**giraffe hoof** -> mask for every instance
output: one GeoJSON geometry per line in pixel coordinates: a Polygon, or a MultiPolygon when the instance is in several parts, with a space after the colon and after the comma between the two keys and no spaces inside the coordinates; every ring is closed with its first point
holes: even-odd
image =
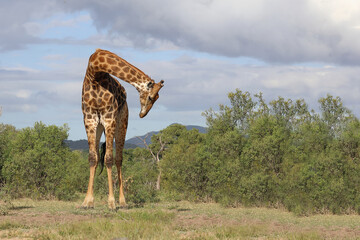
{"type": "Polygon", "coordinates": [[[115,201],[114,199],[110,200],[108,202],[108,208],[111,210],[116,210],[116,206],[115,201]]]}
{"type": "Polygon", "coordinates": [[[126,202],[121,202],[120,200],[119,207],[123,209],[124,209],[128,208],[128,204],[127,206],[126,202]]]}
{"type": "Polygon", "coordinates": [[[94,202],[93,200],[89,200],[85,199],[81,206],[81,208],[86,209],[90,209],[94,208],[94,202]]]}
{"type": "Polygon", "coordinates": [[[79,207],[82,209],[86,209],[84,210],[89,209],[94,209],[94,205],[92,204],[93,205],[89,204],[91,205],[85,205],[83,204],[79,207]]]}
{"type": "Polygon", "coordinates": [[[80,208],[86,210],[90,209],[94,209],[94,206],[80,206],[80,208]]]}

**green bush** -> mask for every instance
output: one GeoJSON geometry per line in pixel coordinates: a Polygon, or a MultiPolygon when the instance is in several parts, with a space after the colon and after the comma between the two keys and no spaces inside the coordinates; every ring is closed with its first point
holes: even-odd
{"type": "Polygon", "coordinates": [[[168,191],[175,199],[179,196],[187,199],[196,200],[203,197],[206,191],[204,182],[206,181],[204,162],[200,159],[196,157],[196,153],[198,145],[203,139],[202,135],[196,130],[187,131],[185,130],[178,137],[171,147],[166,151],[160,164],[162,172],[162,184],[164,191],[168,191]]]}
{"type": "Polygon", "coordinates": [[[12,152],[10,146],[11,143],[16,135],[16,132],[15,127],[5,124],[0,124],[0,186],[4,184],[4,178],[2,172],[3,167],[5,162],[9,157],[10,153],[12,152]]]}
{"type": "Polygon", "coordinates": [[[55,195],[58,199],[63,200],[73,200],[78,198],[78,193],[85,193],[87,190],[89,175],[89,166],[87,156],[88,155],[84,153],[79,151],[73,151],[68,159],[67,159],[65,167],[66,171],[61,181],[61,185],[55,190],[55,195]]]}
{"type": "Polygon", "coordinates": [[[306,103],[301,99],[296,101],[286,100],[280,97],[267,105],[260,94],[255,95],[256,101],[248,94],[237,90],[229,95],[231,106],[220,105],[219,111],[209,110],[204,113],[209,127],[208,132],[199,142],[196,137],[183,132],[164,153],[161,165],[163,176],[164,191],[178,198],[201,200],[211,199],[228,206],[240,204],[258,206],[283,206],[299,215],[321,212],[344,213],[360,210],[360,123],[342,103],[339,97],[334,98],[330,95],[320,99],[320,113],[309,111],[306,103]]]}
{"type": "Polygon", "coordinates": [[[80,157],[79,155],[71,152],[64,142],[68,135],[68,130],[67,126],[58,127],[53,125],[47,126],[40,122],[35,124],[33,128],[26,128],[18,131],[9,147],[12,150],[5,160],[2,171],[2,175],[4,179],[5,186],[4,187],[11,196],[16,197],[49,198],[56,197],[70,199],[74,194],[76,190],[72,186],[73,181],[69,181],[69,176],[67,178],[68,170],[72,168],[74,163],[77,163],[80,157]],[[63,191],[67,188],[67,193],[63,191]]]}
{"type": "Polygon", "coordinates": [[[123,173],[124,185],[125,197],[127,202],[132,203],[136,205],[142,205],[147,202],[154,202],[158,201],[158,193],[156,189],[156,182],[158,173],[157,164],[153,160],[149,152],[145,149],[137,148],[133,150],[126,150],[124,155],[123,166],[123,173]]]}

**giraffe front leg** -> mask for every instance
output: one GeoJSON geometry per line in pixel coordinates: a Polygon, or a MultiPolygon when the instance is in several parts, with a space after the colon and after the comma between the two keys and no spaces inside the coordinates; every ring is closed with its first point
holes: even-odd
{"type": "Polygon", "coordinates": [[[119,188],[119,201],[120,207],[126,208],[125,207],[127,206],[126,201],[124,196],[122,172],[123,149],[124,145],[128,122],[128,111],[127,104],[125,103],[121,113],[115,137],[116,147],[116,164],[118,176],[119,188]]]}
{"type": "Polygon", "coordinates": [[[109,209],[114,210],[116,209],[116,205],[114,196],[113,191],[113,186],[112,175],[111,171],[112,173],[112,169],[111,167],[107,167],[108,181],[109,185],[109,189],[108,204],[109,209]]]}
{"type": "Polygon", "coordinates": [[[117,163],[117,168],[119,183],[119,201],[120,207],[125,208],[127,206],[126,201],[124,196],[123,187],[123,182],[121,170],[121,163],[119,166],[117,163]]]}
{"type": "Polygon", "coordinates": [[[118,177],[119,187],[119,203],[121,208],[125,208],[127,205],[125,200],[123,186],[122,169],[123,151],[123,144],[124,146],[122,139],[118,140],[116,140],[116,164],[118,177]]]}

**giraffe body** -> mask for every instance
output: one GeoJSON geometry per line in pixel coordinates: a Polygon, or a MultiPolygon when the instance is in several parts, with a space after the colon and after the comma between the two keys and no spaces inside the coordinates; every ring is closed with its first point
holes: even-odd
{"type": "Polygon", "coordinates": [[[86,208],[94,207],[93,186],[95,173],[99,158],[99,144],[102,133],[105,132],[106,144],[105,158],[104,160],[108,176],[109,190],[108,203],[109,209],[115,209],[115,199],[113,193],[112,171],[113,159],[113,144],[114,138],[116,150],[115,161],[117,169],[120,193],[119,198],[120,207],[126,205],[123,189],[123,184],[121,171],[122,161],[122,155],[128,123],[128,108],[126,100],[126,92],[124,88],[111,74],[131,84],[139,91],[141,108],[140,117],[144,117],[151,108],[154,103],[159,97],[158,92],[163,85],[163,81],[156,83],[141,71],[113,53],[103,50],[98,49],[95,53],[91,55],[83,84],[82,95],[82,108],[84,119],[84,123],[88,139],[89,149],[89,155],[90,175],[87,193],[82,206],[86,208]]]}

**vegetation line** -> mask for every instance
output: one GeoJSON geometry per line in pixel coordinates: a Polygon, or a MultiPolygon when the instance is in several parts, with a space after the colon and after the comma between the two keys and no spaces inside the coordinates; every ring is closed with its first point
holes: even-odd
{"type": "MultiPolygon", "coordinates": [[[[207,121],[208,133],[200,133],[196,129],[190,130],[179,124],[172,125],[152,136],[152,143],[145,148],[127,149],[124,153],[123,167],[125,195],[131,207],[164,200],[214,201],[226,206],[262,206],[286,209],[300,215],[307,215],[317,213],[360,213],[360,121],[343,104],[341,98],[329,95],[319,99],[319,110],[311,110],[303,99],[294,100],[281,98],[266,103],[261,93],[253,95],[237,90],[229,94],[230,106],[220,105],[218,110],[209,109],[203,113],[207,121]]],[[[68,126],[47,126],[40,122],[31,127],[17,130],[11,125],[0,124],[0,195],[11,198],[30,197],[36,199],[48,199],[75,200],[86,191],[88,175],[87,153],[70,150],[64,142],[68,136],[68,126]]],[[[107,175],[96,176],[95,195],[100,198],[106,197],[107,191],[106,185],[107,175]]]]}

